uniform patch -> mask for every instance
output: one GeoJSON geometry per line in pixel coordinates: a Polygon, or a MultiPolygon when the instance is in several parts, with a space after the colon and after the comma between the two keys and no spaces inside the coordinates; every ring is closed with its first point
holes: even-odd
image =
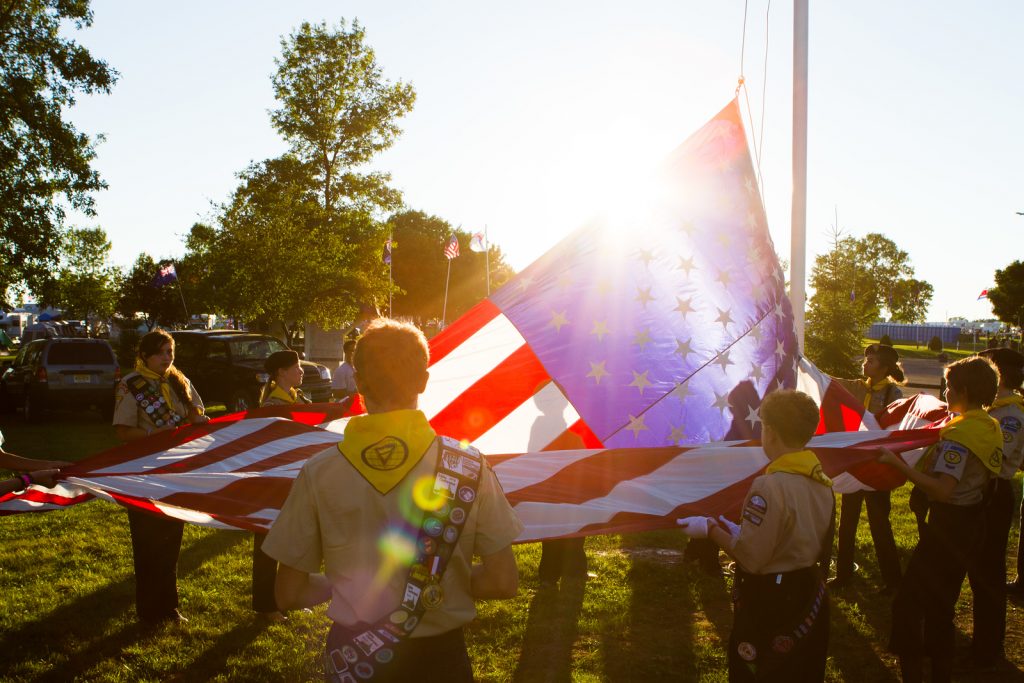
{"type": "Polygon", "coordinates": [[[756,526],[760,526],[763,521],[763,517],[757,514],[748,508],[744,510],[743,514],[743,518],[756,526]]]}
{"type": "Polygon", "coordinates": [[[791,636],[780,635],[773,638],[772,647],[773,651],[780,654],[788,654],[793,649],[795,642],[791,636]]]}
{"type": "Polygon", "coordinates": [[[943,442],[942,454],[943,460],[948,469],[955,469],[969,454],[969,450],[957,442],[943,442]]]}
{"type": "Polygon", "coordinates": [[[752,643],[746,642],[740,642],[737,647],[737,652],[742,659],[749,662],[756,659],[757,653],[756,648],[752,643]]]}
{"type": "Polygon", "coordinates": [[[748,502],[747,506],[756,512],[762,514],[766,513],[768,508],[766,500],[761,495],[753,495],[748,502]]]}
{"type": "Polygon", "coordinates": [[[1012,416],[1008,416],[1001,419],[1000,422],[1004,443],[1010,443],[1014,437],[1021,429],[1022,424],[1020,420],[1012,416]]]}

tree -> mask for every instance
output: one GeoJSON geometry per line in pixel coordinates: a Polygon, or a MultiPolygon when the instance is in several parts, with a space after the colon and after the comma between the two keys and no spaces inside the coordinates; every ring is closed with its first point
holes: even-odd
{"type": "Polygon", "coordinates": [[[1024,324],[1024,262],[1017,260],[1000,270],[996,269],[994,277],[995,286],[988,290],[988,298],[992,305],[994,314],[1002,321],[1017,326],[1024,324]]]}
{"type": "Polygon", "coordinates": [[[42,303],[64,309],[66,317],[89,320],[92,315],[106,319],[114,312],[123,276],[120,269],[108,263],[111,245],[103,228],[69,230],[64,246],[59,269],[40,283],[36,292],[42,303]]]}
{"type": "Polygon", "coordinates": [[[290,145],[293,156],[310,166],[319,185],[321,204],[327,211],[328,221],[334,221],[336,209],[348,207],[366,211],[397,208],[400,204],[399,194],[387,186],[390,176],[382,173],[358,174],[351,169],[367,162],[376,154],[390,147],[401,132],[395,120],[412,110],[416,94],[411,85],[399,82],[392,84],[384,80],[373,50],[364,43],[365,31],[357,21],[348,30],[343,20],[336,30],[329,29],[325,23],[315,25],[304,23],[286,39],[281,39],[282,57],[276,60],[277,70],[272,79],[276,97],[282,106],[271,112],[272,123],[290,145]]]}
{"type": "MultiPolygon", "coordinates": [[[[486,275],[484,254],[471,252],[468,248],[470,234],[452,227],[447,221],[420,211],[406,211],[392,216],[386,224],[397,246],[392,255],[394,285],[397,289],[393,299],[393,315],[424,319],[441,318],[444,305],[444,292],[448,260],[442,252],[452,233],[458,236],[460,244],[460,256],[452,261],[447,311],[447,320],[452,320],[486,297],[486,275]]],[[[514,273],[506,263],[500,249],[492,244],[488,257],[490,265],[492,292],[504,284],[514,273]]]]}
{"type": "Polygon", "coordinates": [[[187,322],[179,293],[175,291],[176,285],[169,285],[157,288],[152,284],[159,268],[171,262],[168,260],[156,261],[148,253],[140,253],[121,285],[120,294],[115,311],[125,320],[134,321],[140,312],[143,316],[148,329],[158,325],[171,326],[187,322]]]}
{"type": "Polygon", "coordinates": [[[291,154],[250,166],[241,176],[242,182],[221,211],[220,225],[212,234],[192,229],[186,263],[207,259],[207,283],[200,286],[200,290],[214,292],[215,307],[250,321],[284,324],[287,330],[293,323],[314,322],[324,327],[337,327],[354,319],[363,306],[378,306],[388,293],[386,275],[379,267],[379,251],[384,239],[383,227],[364,213],[352,210],[340,212],[332,223],[327,220],[327,213],[317,199],[317,186],[309,165],[291,154]]]}
{"type": "Polygon", "coordinates": [[[95,155],[92,140],[64,119],[79,93],[108,93],[118,76],[105,62],[94,59],[85,48],[65,37],[68,25],[81,30],[93,22],[88,0],[6,0],[0,4],[0,292],[23,279],[36,288],[57,263],[67,208],[93,215],[92,193],[106,186],[91,165],[95,155]]]}
{"type": "Polygon", "coordinates": [[[808,357],[823,370],[833,375],[849,377],[860,375],[856,360],[861,354],[862,336],[872,322],[879,320],[884,306],[893,321],[916,322],[924,320],[933,289],[929,283],[914,278],[908,255],[887,237],[873,232],[862,238],[843,237],[840,231],[834,230],[832,250],[817,257],[811,272],[810,283],[815,293],[810,300],[807,315],[806,347],[808,357]]]}

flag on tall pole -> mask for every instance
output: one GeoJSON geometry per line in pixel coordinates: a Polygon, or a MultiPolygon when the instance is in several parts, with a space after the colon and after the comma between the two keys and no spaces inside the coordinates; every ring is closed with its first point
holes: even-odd
{"type": "Polygon", "coordinates": [[[444,249],[444,254],[449,261],[459,256],[460,252],[458,239],[456,234],[452,234],[444,249]]]}
{"type": "Polygon", "coordinates": [[[458,238],[454,232],[451,236],[444,249],[444,254],[448,260],[448,265],[446,277],[445,291],[441,326],[443,330],[446,321],[447,299],[448,295],[451,267],[451,262],[454,258],[458,257],[460,252],[458,238]]]}
{"type": "Polygon", "coordinates": [[[171,282],[177,282],[180,296],[185,314],[186,323],[190,322],[190,318],[184,298],[182,289],[176,273],[176,268],[172,262],[160,267],[150,284],[153,288],[160,288],[171,282]]]}
{"type": "Polygon", "coordinates": [[[978,300],[984,299],[988,298],[988,293],[989,293],[988,289],[983,289],[979,295],[977,299],[978,300]]]}
{"type": "Polygon", "coordinates": [[[382,262],[387,265],[391,266],[392,260],[392,249],[394,245],[391,238],[389,238],[385,241],[384,248],[382,258],[382,262]]]}
{"type": "Polygon", "coordinates": [[[393,278],[392,255],[392,249],[397,246],[397,245],[390,236],[385,243],[382,258],[384,264],[388,265],[389,273],[389,299],[388,316],[392,317],[393,278]]]}
{"type": "Polygon", "coordinates": [[[469,247],[471,251],[479,253],[485,252],[487,248],[486,243],[486,238],[484,232],[475,232],[470,240],[469,247]]]}

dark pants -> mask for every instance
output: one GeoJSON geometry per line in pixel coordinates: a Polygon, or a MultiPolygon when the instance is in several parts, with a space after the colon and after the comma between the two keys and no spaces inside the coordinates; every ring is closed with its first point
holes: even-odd
{"type": "MultiPolygon", "coordinates": [[[[1024,533],[1022,533],[1018,542],[1018,549],[1016,565],[1017,567],[1017,574],[1016,581],[1019,583],[1024,583],[1024,554],[1021,553],[1022,548],[1024,548],[1024,533]]],[[[1020,515],[1020,528],[1024,531],[1024,500],[1022,500],[1020,515]]]]}
{"type": "MultiPolygon", "coordinates": [[[[382,649],[390,650],[391,659],[384,664],[380,663],[380,649],[367,658],[372,670],[372,683],[403,683],[409,681],[420,683],[472,683],[474,679],[462,629],[458,628],[440,635],[421,638],[407,638],[395,644],[387,643],[382,649]]],[[[350,640],[352,630],[335,623],[329,631],[325,649],[325,682],[330,683],[346,683],[365,679],[354,674],[355,664],[345,661],[341,653],[350,640]]],[[[365,631],[365,626],[354,631],[359,632],[365,631]]]]}
{"type": "Polygon", "coordinates": [[[274,590],[278,564],[275,560],[264,553],[261,548],[266,535],[257,533],[253,535],[252,572],[252,606],[254,611],[265,613],[278,611],[274,590]]]}
{"type": "Polygon", "coordinates": [[[913,553],[894,600],[890,650],[909,662],[919,661],[924,655],[932,659],[932,681],[950,681],[955,645],[955,606],[972,557],[977,552],[984,530],[983,505],[962,506],[931,502],[928,522],[913,553]]]}
{"type": "Polygon", "coordinates": [[[735,578],[734,591],[734,624],[729,640],[728,662],[730,682],[783,683],[819,683],[824,680],[829,634],[829,601],[817,566],[781,574],[751,575],[738,570],[735,578]]]}
{"type": "Polygon", "coordinates": [[[836,578],[842,580],[850,579],[854,571],[854,556],[857,527],[859,523],[862,502],[866,503],[869,526],[881,575],[887,587],[895,588],[899,584],[901,573],[899,557],[890,521],[891,495],[890,491],[866,491],[843,494],[838,532],[836,578]]]}
{"type": "Polygon", "coordinates": [[[560,578],[575,579],[582,579],[586,577],[587,571],[587,561],[584,546],[585,538],[569,538],[542,542],[542,554],[538,570],[538,578],[543,583],[556,583],[560,578]]]}
{"type": "Polygon", "coordinates": [[[968,571],[968,575],[973,595],[973,612],[974,626],[972,652],[978,660],[990,660],[1002,655],[1006,626],[1006,552],[1009,532],[1013,516],[1013,494],[1010,480],[999,478],[993,480],[993,487],[984,509],[985,531],[982,543],[968,571]]]}
{"type": "Polygon", "coordinates": [[[178,605],[176,570],[182,539],[184,522],[177,520],[128,508],[128,515],[132,545],[136,585],[136,612],[141,621],[157,621],[173,617],[178,605]]]}

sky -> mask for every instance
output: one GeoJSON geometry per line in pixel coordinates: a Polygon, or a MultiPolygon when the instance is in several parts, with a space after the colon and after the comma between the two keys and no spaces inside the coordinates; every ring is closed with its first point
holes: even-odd
{"type": "MultiPolygon", "coordinates": [[[[400,122],[405,133],[369,167],[389,172],[408,205],[473,231],[483,228],[519,270],[594,215],[602,202],[660,163],[672,150],[732,99],[741,69],[745,3],[739,0],[579,1],[496,3],[471,2],[186,0],[175,5],[94,0],[94,24],[75,38],[121,73],[111,95],[81,97],[69,116],[83,132],[103,135],[95,165],[110,187],[97,195],[97,216],[77,224],[103,227],[112,241],[114,262],[127,267],[142,250],[158,258],[182,255],[184,235],[195,221],[214,222],[216,204],[227,200],[245,166],[283,153],[287,147],[270,124],[268,111],[275,107],[270,79],[282,38],[303,22],[360,20],[386,78],[412,83],[418,94],[414,110],[400,122]]],[[[977,295],[992,284],[994,271],[1023,256],[1024,212],[1024,79],[1023,2],[863,1],[810,3],[807,246],[808,273],[815,255],[828,251],[833,225],[852,237],[880,231],[908,252],[917,275],[936,288],[927,320],[991,317],[991,306],[977,295]]],[[[748,0],[742,65],[748,91],[740,97],[761,150],[762,187],[771,232],[780,256],[790,256],[792,69],[792,3],[748,0]]]]}

